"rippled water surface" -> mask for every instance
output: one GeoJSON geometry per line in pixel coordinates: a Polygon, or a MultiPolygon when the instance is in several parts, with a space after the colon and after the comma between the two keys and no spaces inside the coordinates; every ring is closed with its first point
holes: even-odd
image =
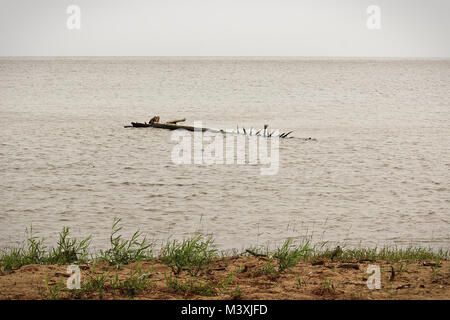
{"type": "Polygon", "coordinates": [[[214,234],[218,246],[223,249],[278,242],[287,237],[310,235],[315,239],[355,245],[411,245],[450,248],[450,61],[241,59],[143,59],[0,59],[0,245],[14,245],[23,240],[25,228],[33,225],[36,235],[47,237],[50,244],[63,226],[70,226],[73,234],[79,236],[93,235],[95,247],[105,247],[114,216],[122,218],[125,235],[139,229],[155,241],[187,237],[197,231],[214,234]],[[294,130],[294,137],[313,137],[317,141],[289,139],[280,141],[280,169],[276,176],[260,176],[260,165],[174,165],[171,160],[173,143],[170,131],[155,129],[126,129],[122,127],[132,121],[147,121],[152,115],[160,115],[163,121],[186,116],[188,124],[200,119],[204,126],[217,128],[260,127],[265,123],[285,131],[294,130]]]}

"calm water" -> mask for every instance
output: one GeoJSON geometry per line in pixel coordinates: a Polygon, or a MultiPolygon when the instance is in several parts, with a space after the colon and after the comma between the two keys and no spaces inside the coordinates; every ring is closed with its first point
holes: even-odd
{"type": "Polygon", "coordinates": [[[325,240],[353,245],[413,245],[449,249],[450,243],[450,61],[318,60],[266,59],[110,59],[0,59],[0,242],[2,246],[17,244],[24,238],[24,230],[32,224],[37,236],[45,236],[51,244],[63,226],[71,226],[74,236],[94,235],[93,247],[105,247],[113,217],[122,217],[125,235],[139,229],[156,241],[190,236],[197,231],[214,234],[218,247],[225,249],[277,242],[289,236],[311,235],[317,241],[325,240]],[[280,170],[276,176],[260,176],[258,166],[243,165],[181,166],[173,164],[170,157],[173,145],[170,131],[154,129],[126,129],[122,127],[132,121],[147,121],[152,115],[160,115],[163,121],[186,116],[188,123],[201,119],[206,127],[233,128],[238,124],[260,128],[264,123],[287,131],[294,130],[294,137],[313,137],[318,141],[284,140],[280,142],[280,170]]]}

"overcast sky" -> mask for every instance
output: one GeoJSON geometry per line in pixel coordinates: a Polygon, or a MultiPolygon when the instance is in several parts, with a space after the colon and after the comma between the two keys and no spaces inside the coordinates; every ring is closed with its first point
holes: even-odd
{"type": "Polygon", "coordinates": [[[338,57],[450,57],[450,0],[216,0],[0,0],[0,56],[305,56],[338,57]],[[381,10],[381,29],[369,30],[366,24],[370,15],[366,11],[370,5],[377,5],[381,10]],[[67,21],[70,15],[66,12],[69,5],[78,5],[81,11],[80,29],[68,30],[67,21]]]}

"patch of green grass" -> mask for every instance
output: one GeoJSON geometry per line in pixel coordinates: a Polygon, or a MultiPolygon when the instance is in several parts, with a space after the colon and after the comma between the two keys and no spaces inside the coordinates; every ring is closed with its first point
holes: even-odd
{"type": "Polygon", "coordinates": [[[57,247],[52,249],[49,253],[46,259],[46,264],[56,264],[60,265],[74,263],[83,263],[87,261],[88,252],[88,248],[90,244],[91,238],[90,236],[80,241],[75,238],[68,238],[69,232],[69,227],[63,227],[63,230],[60,232],[57,247]]]}
{"type": "Polygon", "coordinates": [[[130,276],[124,279],[119,279],[117,272],[114,278],[110,281],[110,285],[112,290],[117,290],[121,295],[125,295],[129,297],[133,298],[137,295],[143,293],[147,289],[151,287],[151,282],[148,277],[148,274],[142,273],[140,269],[136,269],[138,270],[131,271],[130,276]]]}
{"type": "Polygon", "coordinates": [[[11,272],[11,271],[19,268],[25,264],[25,254],[24,249],[20,248],[12,248],[10,249],[6,249],[2,252],[0,260],[0,274],[7,273],[11,272]]]}
{"type": "Polygon", "coordinates": [[[438,265],[434,265],[436,266],[431,266],[432,273],[432,277],[435,278],[439,276],[440,275],[440,271],[438,265]]]}
{"type": "Polygon", "coordinates": [[[112,296],[118,295],[124,297],[133,298],[138,295],[153,287],[154,283],[149,279],[151,272],[143,273],[140,267],[134,270],[131,270],[129,276],[121,279],[116,271],[113,277],[110,272],[96,272],[96,265],[94,264],[91,269],[89,274],[81,282],[81,289],[77,290],[63,290],[66,292],[73,298],[91,298],[96,295],[101,299],[103,299],[107,293],[114,295],[112,296]]]}
{"type": "Polygon", "coordinates": [[[239,273],[243,273],[246,269],[246,267],[244,266],[240,266],[237,271],[239,273]]]}
{"type": "Polygon", "coordinates": [[[393,248],[389,248],[385,247],[378,251],[377,260],[385,260],[391,262],[406,261],[411,263],[413,262],[429,260],[439,261],[442,259],[448,259],[449,255],[448,251],[438,250],[440,251],[434,251],[430,248],[416,248],[410,247],[403,249],[393,248]]]}
{"type": "Polygon", "coordinates": [[[250,251],[252,255],[261,255],[267,257],[267,262],[261,270],[261,274],[270,274],[281,273],[285,271],[290,268],[294,267],[300,260],[305,259],[311,254],[312,250],[308,241],[298,245],[295,245],[292,238],[287,238],[281,247],[277,248],[272,255],[267,248],[265,251],[267,253],[260,253],[263,251],[247,250],[248,253],[250,251]],[[276,262],[277,268],[273,267],[276,262]]]}
{"type": "Polygon", "coordinates": [[[134,262],[151,259],[153,255],[152,252],[152,244],[148,242],[146,238],[138,231],[135,232],[129,240],[124,240],[119,233],[123,228],[118,226],[122,219],[115,218],[112,226],[110,238],[110,249],[105,251],[101,250],[100,253],[100,259],[107,262],[109,265],[120,266],[134,262]]]}
{"type": "Polygon", "coordinates": [[[208,267],[212,261],[217,255],[217,251],[213,246],[213,241],[211,237],[204,239],[200,234],[191,238],[179,242],[175,240],[166,244],[160,255],[160,260],[165,264],[171,268],[174,274],[178,274],[187,269],[191,275],[195,276],[202,270],[208,267]]]}
{"type": "MultiPolygon", "coordinates": [[[[64,227],[60,233],[56,247],[48,249],[43,240],[34,235],[32,226],[27,232],[27,238],[22,247],[0,249],[0,273],[8,273],[25,265],[36,264],[79,264],[99,259],[105,261],[110,265],[120,267],[130,263],[148,260],[153,258],[152,245],[139,231],[135,232],[130,239],[124,239],[120,233],[122,229],[120,225],[121,219],[116,218],[113,222],[110,238],[110,248],[88,258],[88,253],[91,237],[80,240],[69,237],[69,227],[64,227]]],[[[245,253],[240,253],[236,250],[221,253],[222,257],[246,254],[259,258],[267,259],[267,263],[260,271],[265,274],[281,273],[296,265],[300,260],[309,261],[329,259],[336,261],[384,261],[394,264],[409,264],[422,261],[439,265],[450,258],[449,251],[410,247],[406,248],[392,248],[388,247],[376,248],[348,248],[342,247],[337,255],[334,248],[325,248],[326,243],[311,247],[310,240],[304,241],[299,245],[295,244],[291,238],[285,241],[281,247],[271,251],[268,247],[247,249],[245,253]]],[[[193,276],[197,275],[209,266],[214,258],[219,257],[218,252],[214,247],[214,242],[212,238],[198,235],[180,242],[176,241],[169,242],[163,247],[159,256],[160,260],[171,268],[174,274],[178,274],[186,270],[193,276]]],[[[400,266],[400,274],[404,268],[400,266]]],[[[236,271],[243,272],[245,268],[236,271]]]]}
{"type": "Polygon", "coordinates": [[[45,263],[46,253],[47,248],[44,244],[44,239],[39,239],[33,235],[33,230],[30,226],[30,235],[27,241],[27,246],[26,251],[24,251],[23,261],[23,265],[32,264],[40,264],[45,263]]]}
{"type": "MultiPolygon", "coordinates": [[[[380,248],[374,247],[376,248],[356,248],[350,249],[343,248],[340,254],[334,259],[337,261],[353,261],[357,260],[370,261],[386,261],[392,263],[403,261],[406,261],[410,263],[420,261],[434,261],[449,260],[449,251],[440,250],[436,251],[430,248],[416,248],[412,247],[404,248],[398,248],[384,247],[380,248]]],[[[324,258],[331,259],[334,250],[329,248],[321,250],[313,250],[312,259],[315,260],[319,260],[324,258]]]]}
{"type": "Polygon", "coordinates": [[[215,287],[210,281],[204,282],[199,281],[196,279],[186,279],[184,282],[179,280],[171,275],[169,277],[165,276],[167,286],[170,291],[177,293],[186,295],[193,294],[203,296],[215,296],[215,287]]]}
{"type": "Polygon", "coordinates": [[[309,241],[297,246],[293,245],[293,238],[288,238],[281,247],[277,249],[273,256],[273,257],[277,259],[278,263],[278,272],[280,273],[284,271],[289,268],[293,267],[303,258],[309,255],[312,250],[309,245],[309,241]]]}
{"type": "Polygon", "coordinates": [[[408,263],[400,263],[400,268],[399,266],[398,273],[400,274],[404,272],[408,273],[409,275],[410,273],[408,269],[408,263]]]}
{"type": "Polygon", "coordinates": [[[274,268],[273,263],[273,259],[271,258],[269,258],[264,266],[262,267],[261,272],[263,274],[273,274],[277,273],[277,270],[274,268]]]}
{"type": "Polygon", "coordinates": [[[59,236],[59,240],[56,248],[52,248],[49,252],[44,244],[44,239],[39,239],[33,235],[33,229],[31,226],[28,234],[29,234],[24,247],[7,249],[2,252],[0,259],[0,272],[3,273],[10,272],[13,270],[25,265],[36,264],[58,264],[81,263],[87,261],[88,248],[90,241],[90,237],[80,241],[68,237],[70,228],[64,227],[59,236]]]}
{"type": "Polygon", "coordinates": [[[62,279],[60,277],[58,281],[54,286],[53,284],[53,286],[49,284],[49,279],[47,278],[44,280],[45,284],[45,289],[40,288],[39,291],[43,299],[50,300],[58,300],[62,298],[63,293],[67,291],[64,283],[62,279]]]}
{"type": "MultiPolygon", "coordinates": [[[[377,255],[377,248],[368,248],[352,249],[348,249],[342,248],[339,254],[334,257],[334,261],[340,261],[363,260],[367,260],[371,261],[376,259],[377,255]]],[[[330,259],[334,256],[335,249],[331,248],[326,248],[322,250],[315,250],[312,256],[313,260],[320,260],[324,258],[330,259]]]]}
{"type": "Polygon", "coordinates": [[[235,287],[235,288],[232,294],[231,295],[231,299],[236,300],[238,300],[242,298],[242,290],[239,284],[238,283],[235,287]]]}
{"type": "Polygon", "coordinates": [[[306,282],[301,280],[301,277],[299,276],[297,276],[297,286],[301,287],[306,286],[306,282]]]}
{"type": "Polygon", "coordinates": [[[107,287],[109,276],[109,272],[97,273],[95,269],[95,264],[91,269],[91,271],[84,281],[82,278],[81,285],[81,294],[87,296],[88,296],[96,292],[101,300],[104,296],[107,287]]]}
{"type": "Polygon", "coordinates": [[[227,292],[229,288],[229,285],[233,283],[235,280],[235,278],[233,272],[230,272],[227,276],[223,281],[219,281],[217,284],[217,288],[222,292],[227,292]]]}

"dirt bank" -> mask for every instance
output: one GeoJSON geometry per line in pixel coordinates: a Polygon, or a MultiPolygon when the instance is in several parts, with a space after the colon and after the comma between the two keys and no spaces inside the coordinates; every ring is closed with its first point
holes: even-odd
{"type": "Polygon", "coordinates": [[[81,265],[81,290],[68,290],[65,285],[68,278],[67,266],[49,265],[27,265],[6,274],[0,275],[0,299],[185,299],[374,299],[450,299],[450,261],[441,261],[437,267],[435,262],[420,261],[412,263],[402,262],[390,263],[382,261],[345,261],[335,262],[328,259],[314,262],[299,262],[296,266],[279,273],[267,267],[267,257],[237,256],[236,257],[218,258],[205,270],[194,276],[185,271],[175,275],[170,268],[156,260],[139,262],[127,265],[119,269],[102,262],[95,264],[81,265]],[[369,276],[367,269],[369,265],[379,265],[381,272],[381,290],[370,290],[366,283],[369,276]]]}

